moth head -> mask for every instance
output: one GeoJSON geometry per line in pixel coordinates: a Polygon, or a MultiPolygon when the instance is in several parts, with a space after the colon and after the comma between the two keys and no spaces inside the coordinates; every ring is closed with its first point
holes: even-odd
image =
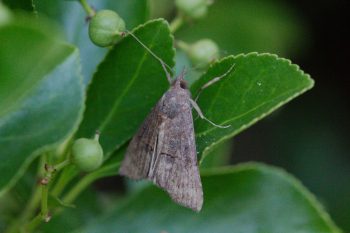
{"type": "Polygon", "coordinates": [[[182,89],[188,90],[186,89],[188,89],[188,85],[184,78],[186,73],[186,69],[184,68],[181,73],[182,74],[178,75],[173,84],[173,86],[180,87],[182,89]]]}

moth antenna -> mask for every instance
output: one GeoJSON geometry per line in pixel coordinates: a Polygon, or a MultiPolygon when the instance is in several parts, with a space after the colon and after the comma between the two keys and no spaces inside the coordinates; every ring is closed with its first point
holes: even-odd
{"type": "Polygon", "coordinates": [[[202,91],[210,86],[215,83],[219,81],[223,78],[227,76],[232,70],[234,68],[235,64],[232,64],[230,68],[223,74],[221,76],[215,77],[206,83],[201,87],[197,93],[197,95],[195,99],[195,101],[197,101],[202,91]]]}
{"type": "Polygon", "coordinates": [[[185,66],[184,66],[181,72],[180,76],[183,80],[186,74],[187,74],[187,70],[185,66]]]}
{"type": "Polygon", "coordinates": [[[196,102],[194,100],[190,99],[190,102],[193,107],[197,112],[200,117],[208,122],[214,126],[220,128],[227,128],[231,126],[232,125],[220,125],[216,124],[205,117],[202,112],[200,108],[196,102]]]}
{"type": "Polygon", "coordinates": [[[135,35],[131,32],[127,30],[125,31],[130,35],[141,45],[155,58],[161,63],[162,67],[165,72],[169,83],[171,84],[172,80],[171,76],[167,69],[167,68],[174,72],[174,70],[160,58],[150,49],[135,35]]]}

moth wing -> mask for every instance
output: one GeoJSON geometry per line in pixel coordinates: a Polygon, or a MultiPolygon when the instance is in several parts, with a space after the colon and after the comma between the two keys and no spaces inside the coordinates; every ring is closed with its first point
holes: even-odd
{"type": "Polygon", "coordinates": [[[152,181],[167,192],[173,200],[179,204],[197,211],[201,209],[203,202],[203,191],[198,168],[193,123],[191,107],[189,102],[184,103],[177,107],[172,107],[170,111],[164,111],[164,107],[169,101],[169,97],[165,94],[148,116],[130,143],[121,166],[119,173],[133,179],[139,179],[146,178],[152,181]]]}
{"type": "Polygon", "coordinates": [[[159,130],[159,125],[161,120],[163,120],[159,116],[159,110],[161,106],[162,100],[160,100],[158,104],[153,108],[151,112],[147,117],[129,144],[123,161],[121,167],[119,171],[120,174],[128,177],[133,179],[137,179],[148,178],[148,174],[150,167],[151,160],[154,153],[154,149],[156,146],[157,141],[157,137],[159,130]]]}
{"type": "Polygon", "coordinates": [[[196,151],[195,138],[193,125],[192,112],[189,104],[184,106],[174,118],[166,118],[160,123],[156,141],[156,158],[153,159],[153,166],[150,166],[150,170],[147,177],[160,187],[167,191],[173,200],[177,203],[197,211],[201,209],[203,202],[203,193],[199,172],[196,151]]]}

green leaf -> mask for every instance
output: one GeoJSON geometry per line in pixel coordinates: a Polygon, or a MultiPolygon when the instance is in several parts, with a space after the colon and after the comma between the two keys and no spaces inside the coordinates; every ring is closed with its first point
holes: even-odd
{"type": "MultiPolygon", "coordinates": [[[[88,36],[88,24],[86,21],[86,13],[78,2],[66,1],[52,1],[34,0],[36,11],[38,11],[40,16],[42,14],[55,20],[61,25],[69,42],[76,45],[79,49],[81,54],[82,72],[84,79],[84,84],[88,84],[96,70],[96,67],[105,56],[109,49],[98,47],[91,42],[88,36]]],[[[126,23],[126,27],[131,30],[134,27],[145,22],[148,18],[149,13],[148,0],[93,0],[87,2],[97,10],[106,9],[114,10],[123,18],[126,23]]]]}
{"type": "Polygon", "coordinates": [[[197,148],[198,153],[202,155],[201,160],[216,145],[240,132],[272,112],[276,109],[307,90],[313,86],[313,80],[306,74],[301,71],[297,65],[293,65],[289,60],[279,58],[275,55],[251,53],[246,55],[230,56],[211,66],[207,72],[198,81],[193,84],[191,88],[194,93],[205,83],[215,77],[223,74],[228,71],[232,64],[235,65],[233,71],[224,78],[203,91],[198,100],[198,104],[206,117],[217,124],[226,125],[230,125],[227,129],[218,128],[199,118],[195,121],[195,125],[197,148]]]}
{"type": "MultiPolygon", "coordinates": [[[[0,118],[0,169],[1,173],[0,180],[0,195],[13,185],[24,172],[30,162],[38,155],[53,148],[61,142],[70,137],[77,127],[82,115],[84,98],[79,65],[80,67],[78,50],[68,46],[70,53],[69,57],[60,64],[41,81],[39,86],[26,98],[18,109],[10,114],[0,118]]],[[[22,56],[17,56],[20,61],[22,56]]]]}
{"type": "MultiPolygon", "coordinates": [[[[79,137],[92,137],[97,129],[101,132],[100,141],[107,159],[115,149],[119,148],[130,139],[151,109],[156,103],[169,86],[163,70],[159,62],[133,38],[128,36],[115,46],[107,55],[105,59],[100,65],[88,89],[86,108],[84,118],[77,135],[79,137]]],[[[153,20],[137,28],[134,32],[137,37],[156,54],[164,60],[168,65],[173,65],[174,50],[173,49],[173,40],[168,28],[168,24],[163,20],[153,20]]]]}
{"type": "Polygon", "coordinates": [[[170,232],[196,232],[207,233],[218,232],[222,233],[229,232],[259,233],[263,232],[274,233],[335,233],[340,231],[334,224],[327,214],[313,196],[294,178],[282,170],[261,164],[250,163],[224,169],[208,170],[202,174],[202,178],[204,193],[204,205],[201,212],[197,213],[173,203],[166,193],[154,186],[146,188],[134,196],[129,198],[123,203],[118,203],[112,212],[98,219],[77,232],[121,232],[125,233],[170,232]]]}
{"type": "Polygon", "coordinates": [[[5,23],[0,25],[0,111],[0,117],[16,109],[25,98],[37,87],[48,72],[61,63],[72,53],[72,48],[59,41],[60,35],[56,32],[52,26],[37,20],[19,15],[15,15],[15,20],[10,20],[5,23]]]}

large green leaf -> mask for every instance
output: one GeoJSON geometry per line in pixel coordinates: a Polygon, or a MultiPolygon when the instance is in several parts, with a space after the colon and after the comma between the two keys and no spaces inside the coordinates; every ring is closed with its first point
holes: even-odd
{"type": "MultiPolygon", "coordinates": [[[[66,35],[69,42],[76,45],[79,49],[81,54],[82,72],[84,79],[84,83],[87,84],[91,79],[96,69],[96,67],[101,61],[109,49],[98,47],[91,42],[88,35],[88,24],[86,21],[86,13],[78,2],[70,1],[56,1],[34,0],[36,11],[38,11],[39,15],[43,14],[57,21],[62,27],[66,35]]],[[[125,20],[127,28],[131,30],[134,27],[145,22],[148,18],[149,12],[147,0],[92,0],[88,3],[97,10],[106,9],[114,10],[125,20]]]]}
{"type": "Polygon", "coordinates": [[[223,233],[227,232],[234,233],[260,233],[264,232],[273,233],[333,233],[340,232],[313,196],[294,178],[279,169],[264,165],[251,163],[223,169],[210,170],[202,174],[202,179],[204,191],[204,205],[202,211],[197,213],[175,204],[171,200],[165,192],[153,186],[146,188],[134,196],[129,198],[123,203],[117,203],[116,208],[110,213],[93,222],[77,232],[105,232],[126,233],[169,232],[173,233],[184,232],[212,233],[217,232],[223,233]]]}
{"type": "Polygon", "coordinates": [[[234,64],[234,70],[221,80],[204,90],[199,98],[198,103],[202,111],[206,117],[218,124],[227,125],[231,127],[224,129],[215,127],[207,122],[198,118],[195,122],[197,149],[200,155],[205,155],[216,145],[240,132],[264,117],[276,109],[307,90],[313,86],[313,81],[309,76],[301,71],[298,66],[292,64],[289,60],[283,59],[271,54],[263,54],[251,53],[246,55],[230,56],[215,64],[192,86],[193,94],[201,86],[214,77],[224,74],[234,64]]]}
{"type": "Polygon", "coordinates": [[[27,17],[16,15],[16,19],[7,21],[8,22],[0,25],[0,117],[16,109],[24,98],[30,94],[40,83],[47,73],[69,56],[72,52],[72,48],[62,43],[57,39],[60,37],[51,25],[44,24],[42,21],[38,21],[27,17]]]}
{"type": "MultiPolygon", "coordinates": [[[[80,127],[78,134],[79,137],[92,137],[97,129],[101,132],[100,142],[107,157],[117,148],[123,145],[136,131],[139,126],[151,109],[169,86],[163,70],[159,62],[137,42],[132,37],[128,36],[113,48],[108,54],[105,59],[100,65],[88,89],[86,108],[84,119],[80,127]]],[[[137,37],[156,54],[160,57],[167,63],[172,66],[174,57],[173,40],[169,31],[168,24],[163,20],[156,20],[148,22],[144,25],[137,28],[134,32],[137,37]]]]}
{"type": "MultiPolygon", "coordinates": [[[[12,186],[21,175],[29,164],[36,156],[45,151],[53,148],[56,144],[61,142],[72,134],[75,130],[81,118],[84,100],[83,89],[80,71],[79,55],[77,49],[68,46],[70,53],[68,58],[56,67],[41,81],[39,86],[25,99],[17,110],[0,118],[0,169],[1,173],[0,180],[0,194],[12,186]]],[[[22,56],[17,56],[19,61],[22,56]]],[[[29,41],[26,45],[30,46],[29,41]]],[[[26,78],[22,75],[22,79],[26,78]]]]}

